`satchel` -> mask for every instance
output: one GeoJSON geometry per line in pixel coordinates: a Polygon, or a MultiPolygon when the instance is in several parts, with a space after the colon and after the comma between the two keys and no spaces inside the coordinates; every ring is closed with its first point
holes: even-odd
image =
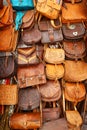
{"type": "Polygon", "coordinates": [[[84,23],[73,23],[75,24],[66,25],[68,24],[63,24],[62,29],[64,38],[68,40],[72,40],[77,39],[77,40],[83,38],[86,32],[85,28],[83,24],[84,23]]]}
{"type": "Polygon", "coordinates": [[[77,59],[81,59],[86,56],[86,49],[84,41],[80,40],[82,41],[64,41],[63,44],[64,49],[66,57],[77,60],[77,59]]]}
{"type": "Polygon", "coordinates": [[[64,75],[64,68],[62,64],[55,65],[51,64],[46,64],[46,75],[47,79],[54,80],[56,80],[62,78],[64,75]]]}
{"type": "Polygon", "coordinates": [[[3,0],[0,0],[0,10],[3,6],[3,0]]]}
{"type": "Polygon", "coordinates": [[[39,85],[39,89],[41,96],[42,101],[51,102],[52,101],[56,101],[60,99],[61,97],[61,91],[60,82],[58,81],[55,82],[54,80],[47,80],[47,82],[45,84],[39,85]]]}
{"type": "Polygon", "coordinates": [[[87,21],[87,12],[86,14],[87,11],[86,0],[83,0],[81,3],[77,4],[66,3],[65,6],[66,4],[66,8],[64,7],[62,7],[62,23],[77,23],[75,22],[79,23],[77,22],[87,21]]]}
{"type": "Polygon", "coordinates": [[[46,78],[44,65],[41,63],[40,63],[36,65],[31,65],[24,67],[18,67],[17,75],[18,81],[18,87],[21,88],[27,87],[35,85],[42,84],[46,83],[46,78]]]}
{"type": "Polygon", "coordinates": [[[39,64],[41,62],[43,55],[43,46],[41,45],[36,45],[36,46],[24,48],[18,48],[17,51],[18,52],[17,61],[18,65],[22,66],[32,64],[39,64]]]}
{"type": "Polygon", "coordinates": [[[87,63],[83,61],[76,61],[66,60],[64,64],[65,71],[64,76],[65,81],[74,82],[79,82],[83,81],[87,79],[87,63]]]}
{"type": "Polygon", "coordinates": [[[13,55],[10,53],[1,52],[0,55],[0,79],[8,78],[14,76],[16,67],[15,65],[15,61],[13,55]]]}
{"type": "Polygon", "coordinates": [[[38,23],[39,29],[41,32],[41,43],[45,44],[46,43],[52,43],[56,42],[61,41],[63,40],[63,36],[61,28],[61,22],[58,20],[55,21],[55,26],[53,27],[50,21],[51,20],[45,19],[43,20],[42,20],[38,23]],[[57,30],[56,28],[57,26],[57,30]]]}
{"type": "Polygon", "coordinates": [[[36,7],[36,10],[41,14],[46,17],[50,19],[57,19],[59,15],[62,5],[62,0],[57,1],[55,0],[38,0],[36,7]]]}
{"type": "Polygon", "coordinates": [[[22,11],[26,10],[30,10],[34,8],[34,5],[33,0],[21,0],[23,1],[15,0],[11,0],[11,2],[13,9],[18,11],[22,10],[22,11]]]}
{"type": "Polygon", "coordinates": [[[0,84],[0,105],[16,105],[18,102],[18,94],[17,85],[15,84],[10,85],[6,85],[0,84]]]}
{"type": "Polygon", "coordinates": [[[21,129],[25,130],[30,129],[36,129],[41,127],[41,117],[40,112],[31,112],[33,113],[29,112],[31,113],[27,112],[29,113],[14,113],[9,119],[9,127],[12,129],[17,129],[15,130],[21,129]]]}
{"type": "Polygon", "coordinates": [[[26,88],[22,89],[19,89],[18,96],[18,108],[21,110],[32,110],[39,107],[40,105],[40,94],[37,88],[26,88]]]}

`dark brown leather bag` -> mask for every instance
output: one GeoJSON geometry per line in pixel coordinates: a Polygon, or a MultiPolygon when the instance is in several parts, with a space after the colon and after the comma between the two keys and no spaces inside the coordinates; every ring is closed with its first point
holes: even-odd
{"type": "Polygon", "coordinates": [[[32,110],[40,106],[40,94],[37,88],[25,88],[23,89],[19,89],[18,96],[18,108],[21,110],[32,110]]]}
{"type": "Polygon", "coordinates": [[[4,7],[3,6],[3,0],[0,0],[0,8],[4,7]]]}
{"type": "MultiPolygon", "coordinates": [[[[41,43],[53,43],[58,41],[62,41],[63,39],[62,31],[61,28],[56,29],[51,25],[50,20],[43,20],[38,23],[40,31],[41,31],[41,37],[42,35],[41,39],[41,43]]],[[[60,24],[58,22],[60,21],[57,21],[57,24],[60,24]]]]}
{"type": "Polygon", "coordinates": [[[84,57],[85,57],[86,53],[86,49],[84,41],[80,40],[82,41],[64,41],[63,43],[65,54],[68,58],[75,59],[76,59],[76,60],[80,58],[80,59],[84,57]]]}
{"type": "Polygon", "coordinates": [[[41,127],[41,117],[40,112],[31,112],[33,113],[29,112],[31,113],[27,112],[29,113],[15,113],[10,117],[9,122],[9,126],[11,129],[15,129],[17,130],[20,129],[18,130],[22,129],[24,130],[31,129],[36,129],[41,127]]]}
{"type": "Polygon", "coordinates": [[[8,78],[14,75],[16,73],[14,73],[16,68],[15,67],[15,61],[13,55],[11,53],[7,53],[3,52],[5,53],[1,52],[0,55],[0,79],[8,78]]]}
{"type": "Polygon", "coordinates": [[[86,31],[84,26],[83,23],[73,23],[75,24],[66,25],[68,24],[63,24],[62,29],[64,38],[68,40],[80,39],[84,37],[86,31]]]}
{"type": "Polygon", "coordinates": [[[31,65],[24,67],[18,67],[17,75],[18,79],[18,87],[21,88],[27,87],[35,85],[42,84],[46,83],[46,77],[44,67],[45,66],[41,63],[36,65],[31,65]]]}
{"type": "Polygon", "coordinates": [[[18,48],[17,50],[18,54],[17,61],[18,65],[23,66],[27,65],[31,64],[29,65],[33,64],[37,64],[40,63],[43,57],[43,46],[39,45],[35,45],[37,46],[34,46],[26,48],[18,48]]]}

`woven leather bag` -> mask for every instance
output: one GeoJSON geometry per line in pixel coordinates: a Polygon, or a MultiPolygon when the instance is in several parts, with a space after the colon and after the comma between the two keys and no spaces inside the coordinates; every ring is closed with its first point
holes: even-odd
{"type": "Polygon", "coordinates": [[[20,89],[18,93],[18,108],[21,110],[32,110],[40,106],[40,94],[37,88],[23,88],[25,89],[20,89]]]}
{"type": "Polygon", "coordinates": [[[18,94],[17,85],[14,84],[10,85],[6,85],[0,84],[0,105],[16,105],[18,102],[18,94]]]}
{"type": "Polygon", "coordinates": [[[0,79],[2,79],[10,77],[14,75],[15,73],[15,62],[14,58],[12,54],[2,53],[1,51],[0,56],[0,79]]]}
{"type": "Polygon", "coordinates": [[[64,62],[65,58],[65,53],[63,49],[61,48],[50,48],[49,47],[45,48],[45,49],[43,57],[45,61],[45,62],[53,64],[59,64],[64,62]]]}
{"type": "Polygon", "coordinates": [[[3,0],[0,0],[0,8],[4,7],[3,6],[3,0]]]}
{"type": "Polygon", "coordinates": [[[76,103],[80,102],[85,99],[86,92],[85,85],[82,83],[74,83],[66,82],[64,86],[64,91],[65,99],[72,102],[76,102],[76,103]]]}
{"type": "Polygon", "coordinates": [[[65,39],[70,40],[79,39],[83,38],[86,32],[85,28],[83,24],[84,23],[72,23],[74,24],[66,25],[68,24],[63,24],[62,27],[63,35],[65,39]]]}
{"type": "Polygon", "coordinates": [[[7,0],[8,5],[4,5],[3,8],[0,9],[0,28],[5,27],[9,25],[13,24],[13,10],[11,4],[9,0],[7,0]]]}
{"type": "Polygon", "coordinates": [[[51,24],[50,20],[46,19],[42,20],[38,23],[39,29],[41,32],[41,43],[45,44],[46,43],[52,43],[56,42],[61,41],[63,40],[63,36],[61,28],[61,22],[58,20],[55,21],[55,25],[58,25],[55,27],[54,28],[51,24]],[[57,26],[57,30],[56,28],[57,26]]]}
{"type": "Polygon", "coordinates": [[[9,122],[9,127],[12,129],[17,129],[15,130],[21,129],[25,130],[30,129],[36,129],[41,127],[41,117],[40,112],[29,112],[27,113],[15,113],[10,117],[9,122]]]}
{"type": "Polygon", "coordinates": [[[15,51],[17,43],[18,37],[18,31],[15,31],[13,27],[11,26],[7,26],[9,27],[5,27],[0,30],[0,51],[3,52],[8,52],[15,51]]]}
{"type": "Polygon", "coordinates": [[[80,40],[82,41],[64,41],[63,44],[64,49],[66,57],[73,59],[80,59],[86,56],[86,49],[84,41],[80,40]]]}
{"type": "Polygon", "coordinates": [[[87,10],[86,0],[83,0],[81,3],[77,4],[66,3],[65,6],[66,4],[66,8],[62,7],[62,23],[73,23],[78,22],[87,21],[87,12],[86,14],[87,10]]]}
{"type": "Polygon", "coordinates": [[[46,77],[51,80],[54,80],[62,78],[64,75],[64,68],[62,64],[55,65],[51,64],[46,64],[46,77]]]}
{"type": "Polygon", "coordinates": [[[41,14],[46,17],[50,19],[57,19],[59,15],[62,5],[62,0],[59,1],[59,2],[55,0],[38,0],[36,7],[36,10],[41,14]]]}
{"type": "Polygon", "coordinates": [[[48,101],[46,102],[55,101],[59,99],[60,99],[61,95],[61,91],[60,82],[58,82],[60,81],[56,82],[53,80],[47,80],[47,83],[43,84],[44,85],[39,85],[39,89],[41,96],[42,101],[48,101]]]}
{"type": "Polygon", "coordinates": [[[66,81],[73,82],[78,82],[83,81],[87,79],[87,72],[86,74],[87,70],[87,63],[86,63],[83,61],[79,61],[75,62],[77,61],[66,60],[64,64],[65,68],[64,66],[65,69],[64,78],[66,81]]]}
{"type": "Polygon", "coordinates": [[[76,3],[82,2],[82,0],[64,0],[64,2],[75,4],[76,3]]]}
{"type": "Polygon", "coordinates": [[[17,75],[18,79],[18,87],[21,88],[28,87],[34,85],[42,84],[46,83],[46,77],[44,67],[45,66],[41,63],[36,65],[31,65],[24,67],[18,67],[17,75]]]}
{"type": "Polygon", "coordinates": [[[43,55],[43,46],[39,45],[41,46],[37,45],[36,46],[24,48],[18,48],[17,50],[18,54],[17,61],[18,65],[23,66],[31,64],[37,64],[41,62],[43,55]]]}

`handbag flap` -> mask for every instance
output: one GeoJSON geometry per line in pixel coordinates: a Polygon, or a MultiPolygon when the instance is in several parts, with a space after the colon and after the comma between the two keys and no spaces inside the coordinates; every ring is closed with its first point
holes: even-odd
{"type": "Polygon", "coordinates": [[[37,88],[23,88],[25,89],[20,89],[18,95],[19,99],[18,100],[18,108],[22,110],[32,110],[40,106],[40,94],[37,88]]]}
{"type": "Polygon", "coordinates": [[[57,10],[61,10],[62,4],[62,0],[58,1],[59,0],[47,0],[47,5],[57,10]]]}

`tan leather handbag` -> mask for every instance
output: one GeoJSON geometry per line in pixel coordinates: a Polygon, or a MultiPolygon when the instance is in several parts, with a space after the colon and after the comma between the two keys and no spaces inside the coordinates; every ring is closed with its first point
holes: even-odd
{"type": "Polygon", "coordinates": [[[65,73],[64,74],[64,78],[66,81],[73,82],[78,82],[83,81],[87,79],[87,63],[83,61],[76,61],[66,60],[64,64],[65,73]]]}
{"type": "Polygon", "coordinates": [[[50,19],[57,19],[59,15],[62,5],[62,0],[59,0],[59,2],[55,0],[38,0],[36,7],[36,10],[44,16],[50,19]]]}
{"type": "Polygon", "coordinates": [[[51,64],[46,64],[46,77],[51,80],[56,80],[62,78],[64,75],[64,68],[62,64],[55,65],[51,64]]]}

